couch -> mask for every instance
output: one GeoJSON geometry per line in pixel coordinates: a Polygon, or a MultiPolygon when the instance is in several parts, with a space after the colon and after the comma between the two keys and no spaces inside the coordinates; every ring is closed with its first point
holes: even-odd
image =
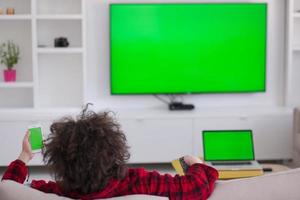
{"type": "MultiPolygon", "coordinates": [[[[217,181],[214,191],[209,200],[267,200],[300,200],[300,168],[280,172],[272,173],[262,176],[242,179],[238,179],[222,181],[217,181]]],[[[47,194],[15,182],[6,180],[0,183],[0,200],[17,200],[21,199],[32,200],[70,200],[69,198],[61,197],[54,194],[47,194]]],[[[168,199],[168,198],[145,195],[131,195],[122,197],[110,198],[109,200],[147,200],[159,200],[168,199]]]]}
{"type": "Polygon", "coordinates": [[[294,118],[293,126],[293,130],[294,136],[293,141],[294,139],[293,157],[293,164],[300,167],[300,107],[298,107],[294,109],[294,113],[293,120],[294,118]]]}

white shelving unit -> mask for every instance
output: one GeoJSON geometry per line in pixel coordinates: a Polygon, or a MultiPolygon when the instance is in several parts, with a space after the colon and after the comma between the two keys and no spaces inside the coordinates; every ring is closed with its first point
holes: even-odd
{"type": "Polygon", "coordinates": [[[287,82],[286,87],[286,105],[291,107],[300,106],[300,92],[299,88],[300,82],[300,0],[288,0],[287,20],[287,63],[286,65],[287,69],[286,78],[287,82]]]}
{"type": "MultiPolygon", "coordinates": [[[[15,7],[15,15],[0,15],[0,26],[5,28],[1,30],[0,39],[0,43],[8,40],[12,40],[20,46],[21,54],[21,59],[15,69],[17,70],[17,81],[13,83],[4,83],[2,74],[0,77],[0,109],[27,108],[31,108],[35,110],[53,108],[80,108],[84,102],[84,95],[86,63],[85,20],[85,0],[4,0],[0,2],[0,7],[4,10],[8,7],[15,7]],[[56,37],[67,37],[70,44],[68,48],[54,48],[54,40],[56,37]]],[[[5,69],[1,65],[0,70],[5,69]]]]}

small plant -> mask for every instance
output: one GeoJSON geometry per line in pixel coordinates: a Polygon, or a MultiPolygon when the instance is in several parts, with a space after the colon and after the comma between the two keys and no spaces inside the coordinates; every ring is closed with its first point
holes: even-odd
{"type": "Polygon", "coordinates": [[[13,65],[17,64],[20,58],[20,51],[19,46],[15,44],[11,41],[7,41],[6,43],[2,43],[0,47],[0,63],[5,65],[9,71],[10,70],[15,66],[13,65]]]}

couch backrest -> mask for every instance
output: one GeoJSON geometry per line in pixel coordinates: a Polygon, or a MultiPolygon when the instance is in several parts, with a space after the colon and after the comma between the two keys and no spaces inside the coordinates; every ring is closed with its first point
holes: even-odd
{"type": "Polygon", "coordinates": [[[0,199],[7,200],[18,200],[22,199],[31,200],[39,200],[37,199],[46,200],[70,200],[70,199],[62,197],[60,197],[54,194],[47,194],[31,188],[22,184],[13,181],[5,180],[0,183],[0,199]]]}
{"type": "Polygon", "coordinates": [[[293,120],[294,118],[293,125],[294,140],[293,157],[293,162],[292,164],[296,167],[300,167],[300,107],[296,108],[294,110],[293,120]]]}
{"type": "MultiPolygon", "coordinates": [[[[44,193],[37,190],[33,189],[28,186],[23,185],[13,181],[7,180],[0,182],[0,200],[18,200],[22,199],[27,200],[71,200],[71,199],[59,196],[54,194],[44,193]]],[[[106,199],[107,200],[168,200],[168,198],[164,197],[153,196],[147,195],[130,195],[126,196],[118,197],[106,199]]]]}
{"type": "MultiPolygon", "coordinates": [[[[209,199],[210,200],[274,200],[300,200],[300,168],[274,173],[257,177],[224,181],[218,181],[214,191],[209,199]]],[[[18,200],[22,199],[29,200],[70,200],[70,199],[58,196],[54,194],[46,194],[13,181],[4,181],[0,183],[0,200],[18,200]]],[[[108,199],[111,200],[167,200],[168,198],[145,195],[128,195],[130,196],[119,197],[108,199]]]]}
{"type": "Polygon", "coordinates": [[[209,200],[260,200],[300,200],[300,188],[299,190],[300,182],[300,168],[279,172],[269,173],[269,174],[256,177],[223,181],[218,181],[216,185],[213,193],[209,200]]]}
{"type": "Polygon", "coordinates": [[[294,120],[293,124],[294,140],[294,145],[295,149],[298,153],[300,156],[300,108],[295,108],[294,111],[294,120]]]}

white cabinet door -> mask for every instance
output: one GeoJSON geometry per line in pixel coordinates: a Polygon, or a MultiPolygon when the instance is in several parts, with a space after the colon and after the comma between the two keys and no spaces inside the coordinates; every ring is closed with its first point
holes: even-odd
{"type": "MultiPolygon", "coordinates": [[[[49,132],[49,126],[50,122],[42,121],[43,122],[31,121],[27,121],[23,120],[25,121],[0,121],[0,137],[1,141],[0,150],[0,166],[5,166],[9,165],[10,162],[18,158],[19,155],[22,149],[22,141],[26,131],[29,125],[39,124],[42,126],[43,134],[47,135],[49,132]]],[[[41,165],[43,164],[42,160],[42,156],[41,153],[35,153],[33,159],[27,164],[31,166],[36,165],[41,165]]]]}
{"type": "Polygon", "coordinates": [[[12,161],[18,158],[19,155],[22,149],[22,140],[29,124],[28,122],[15,122],[11,121],[13,122],[0,122],[0,136],[1,140],[0,151],[0,166],[6,166],[12,161]]]}
{"type": "Polygon", "coordinates": [[[292,159],[293,145],[293,129],[292,131],[293,123],[293,116],[275,116],[273,117],[255,117],[251,118],[250,122],[254,132],[254,140],[255,152],[256,158],[261,160],[292,159]]]}
{"type": "Polygon", "coordinates": [[[121,124],[124,131],[126,135],[130,149],[131,156],[130,163],[151,163],[170,162],[174,159],[187,154],[191,154],[193,149],[192,144],[192,132],[193,126],[192,120],[188,119],[120,119],[121,124]]]}

